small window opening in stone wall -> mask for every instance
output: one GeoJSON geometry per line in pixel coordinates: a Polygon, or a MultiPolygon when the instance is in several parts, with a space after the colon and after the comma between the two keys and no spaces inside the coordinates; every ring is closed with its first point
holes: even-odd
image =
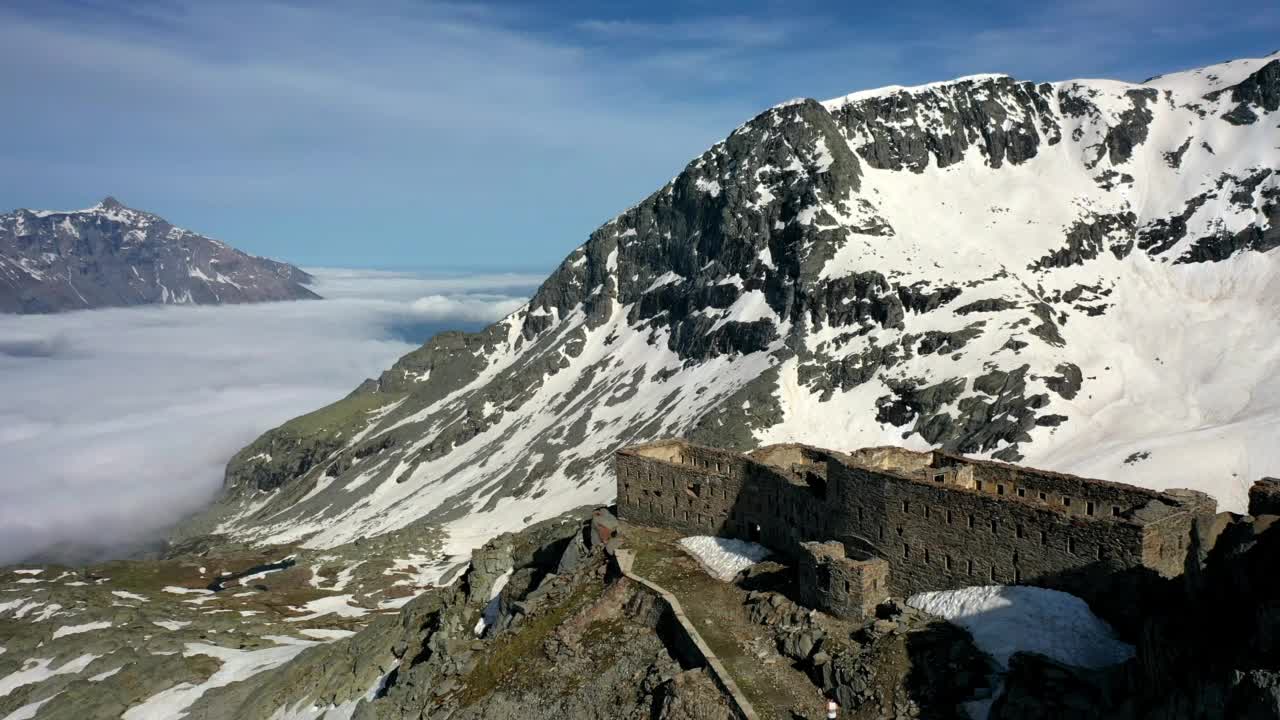
{"type": "Polygon", "coordinates": [[[991,534],[997,534],[999,529],[999,523],[998,519],[993,518],[990,523],[991,529],[991,534]]]}
{"type": "Polygon", "coordinates": [[[1014,565],[1018,564],[1020,559],[1020,555],[1016,550],[1012,556],[1012,561],[1014,565]]]}
{"type": "Polygon", "coordinates": [[[1121,508],[1118,506],[1112,506],[1112,517],[1116,517],[1120,516],[1121,512],[1121,508]]]}
{"type": "Polygon", "coordinates": [[[902,500],[902,509],[903,513],[910,513],[910,504],[908,500],[902,500]]]}
{"type": "Polygon", "coordinates": [[[1014,580],[1015,584],[1021,583],[1022,577],[1021,570],[1015,567],[1014,574],[1014,580]]]}
{"type": "Polygon", "coordinates": [[[1094,515],[1095,507],[1094,503],[1091,501],[1086,501],[1086,514],[1090,516],[1094,515]]]}
{"type": "Polygon", "coordinates": [[[1025,537],[1025,530],[1023,525],[1019,524],[1016,527],[1016,537],[1021,539],[1025,537]]]}
{"type": "Polygon", "coordinates": [[[1000,495],[1004,495],[1005,493],[1005,486],[1002,484],[997,484],[997,494],[1000,495]]]}
{"type": "Polygon", "coordinates": [[[1067,552],[1073,555],[1076,553],[1075,540],[1069,537],[1067,540],[1067,552]]]}
{"type": "Polygon", "coordinates": [[[879,528],[879,538],[882,542],[885,538],[885,529],[883,525],[882,524],[879,528]]]}
{"type": "Polygon", "coordinates": [[[1017,493],[1018,497],[1026,497],[1026,489],[1021,487],[1020,487],[1018,488],[1017,489],[1017,493]]]}
{"type": "Polygon", "coordinates": [[[1062,499],[1062,503],[1064,507],[1071,507],[1072,501],[1070,497],[1064,496],[1062,499]]]}
{"type": "Polygon", "coordinates": [[[968,528],[972,530],[975,526],[976,520],[974,514],[968,514],[968,528]]]}
{"type": "Polygon", "coordinates": [[[934,481],[940,484],[945,481],[945,473],[938,473],[934,475],[934,481]]]}
{"type": "Polygon", "coordinates": [[[845,582],[845,592],[848,593],[852,592],[852,582],[846,579],[845,582]]]}
{"type": "Polygon", "coordinates": [[[858,508],[858,519],[860,523],[864,521],[864,509],[861,505],[858,508]]]}
{"type": "Polygon", "coordinates": [[[905,560],[910,558],[910,546],[904,542],[902,550],[902,556],[905,560]]]}
{"type": "Polygon", "coordinates": [[[1098,560],[1103,560],[1105,555],[1104,548],[1101,544],[1097,547],[1097,552],[1096,556],[1098,560]]]}
{"type": "Polygon", "coordinates": [[[948,571],[952,571],[952,557],[949,555],[944,555],[944,568],[948,571]]]}
{"type": "Polygon", "coordinates": [[[1039,533],[1040,543],[1042,546],[1048,544],[1048,535],[1046,531],[1041,530],[1039,533]]]}
{"type": "Polygon", "coordinates": [[[877,589],[878,590],[880,586],[880,580],[877,578],[873,578],[872,583],[872,585],[873,589],[877,589]]]}
{"type": "Polygon", "coordinates": [[[974,564],[971,559],[966,561],[966,571],[969,576],[973,576],[974,572],[974,564]]]}
{"type": "Polygon", "coordinates": [[[904,534],[904,528],[901,526],[897,526],[896,529],[897,535],[901,538],[904,534]]]}
{"type": "Polygon", "coordinates": [[[928,520],[931,516],[931,511],[930,506],[926,505],[924,507],[924,517],[928,520]]]}
{"type": "Polygon", "coordinates": [[[977,480],[975,484],[976,484],[976,489],[981,492],[984,488],[984,484],[982,480],[977,480]]]}
{"type": "Polygon", "coordinates": [[[993,564],[989,569],[989,578],[992,582],[996,582],[996,569],[993,564]]]}
{"type": "Polygon", "coordinates": [[[930,552],[927,547],[923,552],[923,561],[926,565],[930,563],[930,552]]]}
{"type": "Polygon", "coordinates": [[[953,524],[953,511],[947,508],[946,515],[946,521],[948,525],[953,524]]]}
{"type": "Polygon", "coordinates": [[[1047,502],[1048,501],[1048,497],[1047,493],[1043,492],[1039,492],[1038,495],[1039,500],[1043,502],[1047,502]]]}

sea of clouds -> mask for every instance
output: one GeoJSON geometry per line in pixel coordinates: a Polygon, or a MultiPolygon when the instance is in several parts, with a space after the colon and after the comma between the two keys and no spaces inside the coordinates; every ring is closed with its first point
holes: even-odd
{"type": "Polygon", "coordinates": [[[226,460],[263,431],[338,399],[441,329],[476,329],[520,307],[542,277],[516,273],[436,276],[410,272],[317,269],[314,288],[325,300],[201,307],[157,306],[86,311],[44,316],[0,315],[0,565],[34,557],[84,562],[156,546],[168,527],[212,500],[221,485],[226,460]]]}

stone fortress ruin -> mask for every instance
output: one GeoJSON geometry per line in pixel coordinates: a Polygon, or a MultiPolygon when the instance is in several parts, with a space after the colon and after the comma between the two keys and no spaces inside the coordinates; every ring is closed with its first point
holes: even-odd
{"type": "Polygon", "coordinates": [[[618,515],[627,522],[759,542],[796,565],[802,602],[839,617],[863,618],[890,596],[987,584],[1030,584],[1068,591],[1087,598],[1108,580],[1130,573],[1174,577],[1195,561],[1217,507],[1214,498],[1192,490],[1154,491],[1127,485],[964,457],[940,451],[917,452],[895,447],[868,448],[845,453],[792,444],[770,446],[748,453],[720,450],[676,439],[622,448],[615,455],[618,515]]]}

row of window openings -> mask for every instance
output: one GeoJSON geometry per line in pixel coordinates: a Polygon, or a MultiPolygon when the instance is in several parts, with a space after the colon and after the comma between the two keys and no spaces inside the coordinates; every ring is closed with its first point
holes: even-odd
{"type": "MultiPolygon", "coordinates": [[[[1076,555],[1077,551],[1075,539],[1068,537],[1066,550],[1068,554],[1076,555]]],[[[1040,544],[1048,546],[1048,533],[1042,530],[1038,531],[1040,544]]],[[[1023,525],[1016,525],[1015,534],[1017,538],[1025,538],[1026,534],[1023,525]]],[[[1096,552],[1096,559],[1101,560],[1105,559],[1105,551],[1103,545],[1098,545],[1096,552]]],[[[1167,557],[1170,548],[1163,545],[1156,550],[1161,557],[1167,557]]],[[[906,560],[910,555],[910,545],[903,544],[903,556],[906,560]]],[[[991,530],[993,534],[998,532],[999,522],[993,519],[991,523],[991,530]]],[[[975,525],[975,519],[974,515],[968,515],[968,527],[972,529],[975,525]]],[[[673,508],[666,508],[672,519],[677,519],[677,510],[673,508]]],[[[706,522],[705,515],[695,514],[697,521],[700,525],[706,522]]],[[[660,510],[651,500],[649,510],[653,513],[657,514],[660,510]]],[[[689,521],[689,511],[680,511],[681,520],[689,521]]],[[[1183,538],[1178,538],[1176,545],[1178,551],[1183,550],[1183,538]]],[[[899,525],[896,529],[898,537],[904,537],[904,528],[899,525]]],[[[885,529],[882,525],[879,529],[880,540],[885,540],[885,529]]],[[[947,509],[948,525],[952,520],[952,511],[947,509]]],[[[929,562],[929,551],[925,549],[924,553],[925,563],[929,562]]],[[[949,555],[946,562],[946,569],[951,570],[949,555]]],[[[859,519],[863,520],[863,509],[859,507],[859,519]]],[[[1017,553],[1015,553],[1015,562],[1017,562],[1017,553]]]]}
{"type": "MultiPolygon", "coordinates": [[[[705,492],[707,497],[714,498],[717,494],[724,499],[729,499],[729,489],[725,487],[719,487],[711,485],[705,485],[698,483],[683,485],[684,493],[690,498],[702,498],[705,492]]],[[[651,495],[655,497],[662,497],[662,489],[652,489],[640,488],[641,496],[651,495]]],[[[669,479],[673,489],[678,485],[673,478],[665,478],[659,477],[659,483],[665,485],[669,479]]],[[[624,482],[623,491],[629,494],[631,488],[630,483],[624,482]]]]}
{"type": "MultiPolygon", "coordinates": [[[[799,523],[801,519],[794,509],[780,502],[768,502],[776,498],[767,497],[754,497],[751,509],[759,512],[771,514],[786,522],[799,523]]],[[[652,490],[640,489],[640,496],[625,491],[629,490],[629,486],[624,486],[624,493],[632,504],[642,504],[647,501],[650,512],[659,513],[667,503],[662,501],[663,495],[662,490],[652,490]]],[[[702,498],[702,486],[694,485],[684,487],[689,498],[685,503],[688,508],[694,508],[693,498],[702,498]]],[[[682,499],[678,494],[673,496],[674,507],[669,506],[665,508],[674,520],[682,499]]],[[[807,522],[817,522],[821,525],[822,518],[817,518],[807,522]]],[[[727,500],[727,490],[721,488],[722,493],[727,500]]],[[[710,488],[709,496],[714,496],[714,488],[710,488]]],[[[685,511],[686,518],[689,511],[685,511]]]]}
{"type": "MultiPolygon", "coordinates": [[[[1086,515],[1095,516],[1095,503],[1087,500],[1085,504],[1086,515]]],[[[1002,496],[1006,494],[1006,485],[1002,483],[995,483],[996,494],[1002,496]]],[[[1049,494],[1043,491],[1037,491],[1039,501],[1046,503],[1050,502],[1049,494]]],[[[1015,487],[1016,495],[1023,498],[1027,498],[1027,489],[1023,487],[1015,487]]],[[[1070,508],[1073,502],[1071,497],[1063,496],[1060,501],[1064,507],[1070,508]]],[[[946,473],[938,473],[934,477],[936,483],[943,483],[946,477],[946,473]]],[[[1112,516],[1119,516],[1121,512],[1121,507],[1113,505],[1111,509],[1112,516]]],[[[984,481],[976,479],[975,483],[977,491],[984,491],[984,481]]],[[[904,513],[906,510],[907,501],[904,501],[904,513]]]]}
{"type": "MultiPolygon", "coordinates": [[[[1073,555],[1077,554],[1075,539],[1068,537],[1066,551],[1073,555]]],[[[1038,531],[1040,544],[1044,546],[1048,546],[1048,533],[1042,530],[1038,531]]],[[[1017,538],[1026,538],[1026,533],[1023,525],[1016,525],[1015,532],[1017,538]]],[[[1104,547],[1100,544],[1097,548],[1097,559],[1102,560],[1105,556],[1104,547]]],[[[991,523],[991,532],[994,534],[998,532],[999,522],[993,519],[991,523]]],[[[896,526],[896,533],[900,539],[905,535],[903,526],[896,526]]],[[[885,539],[885,527],[880,525],[879,532],[880,541],[885,539]]],[[[903,547],[904,551],[903,555],[904,559],[909,557],[909,545],[904,543],[903,547]]],[[[972,529],[975,525],[975,517],[970,514],[968,527],[972,529]]],[[[947,510],[949,524],[950,522],[951,511],[947,510]]],[[[928,551],[925,551],[926,564],[928,561],[928,551]]],[[[1015,551],[1014,557],[1016,563],[1018,556],[1015,551]]]]}
{"type": "MultiPolygon", "coordinates": [[[[655,503],[651,498],[648,502],[648,509],[651,514],[658,515],[665,513],[670,516],[672,520],[678,519],[688,522],[690,518],[690,510],[681,510],[677,507],[667,506],[663,503],[655,503]]],[[[779,517],[788,527],[788,535],[799,536],[799,521],[797,517],[780,513],[779,517]]],[[[729,519],[736,525],[756,528],[756,533],[759,534],[759,525],[754,525],[742,517],[734,516],[729,519]]],[[[694,512],[693,516],[699,525],[705,525],[708,521],[708,516],[694,512]]],[[[635,503],[637,499],[633,498],[631,502],[635,503]]]]}
{"type": "MultiPolygon", "coordinates": [[[[967,514],[967,525],[969,529],[976,529],[977,520],[975,514],[967,514]]],[[[1018,539],[1027,537],[1024,526],[1020,524],[1015,526],[1015,535],[1018,539]]],[[[945,511],[946,524],[950,525],[954,524],[955,514],[950,508],[945,511]]],[[[990,526],[992,534],[997,534],[999,530],[999,519],[990,519],[990,526]]],[[[1047,531],[1040,530],[1039,535],[1041,544],[1047,544],[1047,531]]],[[[932,517],[931,507],[926,505],[924,509],[924,516],[927,520],[932,517]]],[[[865,522],[864,508],[858,507],[859,522],[865,522]]],[[[909,512],[909,501],[903,501],[903,512],[909,512]]],[[[883,525],[880,529],[880,539],[884,540],[884,530],[883,525]]],[[[897,532],[900,537],[903,533],[903,528],[898,525],[897,532]]]]}
{"type": "Polygon", "coordinates": [[[690,465],[707,469],[712,469],[714,466],[714,471],[718,473],[726,473],[730,471],[732,467],[730,463],[722,463],[719,461],[712,462],[704,459],[699,459],[694,457],[680,456],[678,459],[678,464],[685,465],[690,465]]]}
{"type": "MultiPolygon", "coordinates": [[[[954,571],[954,561],[950,555],[943,555],[943,566],[945,571],[950,572],[954,571]]],[[[964,573],[970,576],[976,576],[975,569],[975,564],[972,559],[964,560],[965,564],[964,573]]],[[[1019,559],[1015,552],[1013,560],[1015,564],[1013,581],[1019,584],[1022,580],[1022,573],[1020,568],[1015,566],[1019,559]]],[[[996,566],[990,565],[988,574],[990,581],[997,581],[996,566]]],[[[924,549],[922,560],[926,565],[931,563],[931,555],[929,549],[924,549]]],[[[903,559],[911,559],[911,549],[909,545],[903,544],[903,559]]]]}
{"type": "MultiPolygon", "coordinates": [[[[1085,506],[1086,515],[1092,516],[1095,515],[1095,503],[1092,501],[1086,501],[1085,506]]],[[[902,500],[902,511],[909,514],[911,510],[911,502],[908,500],[902,500]]],[[[1068,508],[1072,506],[1072,498],[1063,496],[1062,501],[1063,506],[1068,508]]],[[[1122,513],[1119,506],[1112,505],[1112,516],[1118,516],[1122,513]]],[[[931,512],[931,507],[925,504],[924,509],[924,516],[929,519],[931,512]]],[[[1040,501],[1048,502],[1048,497],[1046,493],[1040,491],[1039,496],[1040,501]]],[[[998,484],[998,495],[1004,495],[1004,484],[998,484]]],[[[1025,488],[1017,488],[1019,496],[1025,497],[1025,488]]],[[[978,480],[978,489],[982,490],[982,483],[978,480]]],[[[951,512],[948,510],[948,521],[950,524],[950,518],[951,512]]]]}

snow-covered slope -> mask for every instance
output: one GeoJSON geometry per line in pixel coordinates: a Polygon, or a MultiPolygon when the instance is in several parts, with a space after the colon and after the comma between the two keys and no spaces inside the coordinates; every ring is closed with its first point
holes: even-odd
{"type": "Polygon", "coordinates": [[[440,335],[344,400],[265,435],[232,459],[223,501],[189,533],[216,531],[254,542],[298,541],[324,548],[420,522],[447,527],[449,552],[462,553],[496,533],[614,496],[609,454],[620,445],[673,434],[738,448],[788,440],[840,448],[889,443],[933,446],[1154,487],[1189,486],[1213,493],[1225,509],[1242,510],[1247,484],[1260,474],[1280,472],[1280,343],[1280,139],[1280,54],[1156,78],[1145,84],[1092,80],[1037,84],[989,74],[918,87],[864,91],[823,103],[801,99],[768,109],[697,158],[666,186],[599,229],[569,255],[525,307],[481,333],[440,335]]]}
{"type": "Polygon", "coordinates": [[[126,207],[110,196],[93,207],[74,211],[18,210],[0,216],[0,312],[43,313],[101,307],[146,304],[210,304],[317,298],[316,294],[302,286],[312,281],[310,275],[291,265],[244,253],[223,243],[175,226],[155,215],[126,207]]]}

